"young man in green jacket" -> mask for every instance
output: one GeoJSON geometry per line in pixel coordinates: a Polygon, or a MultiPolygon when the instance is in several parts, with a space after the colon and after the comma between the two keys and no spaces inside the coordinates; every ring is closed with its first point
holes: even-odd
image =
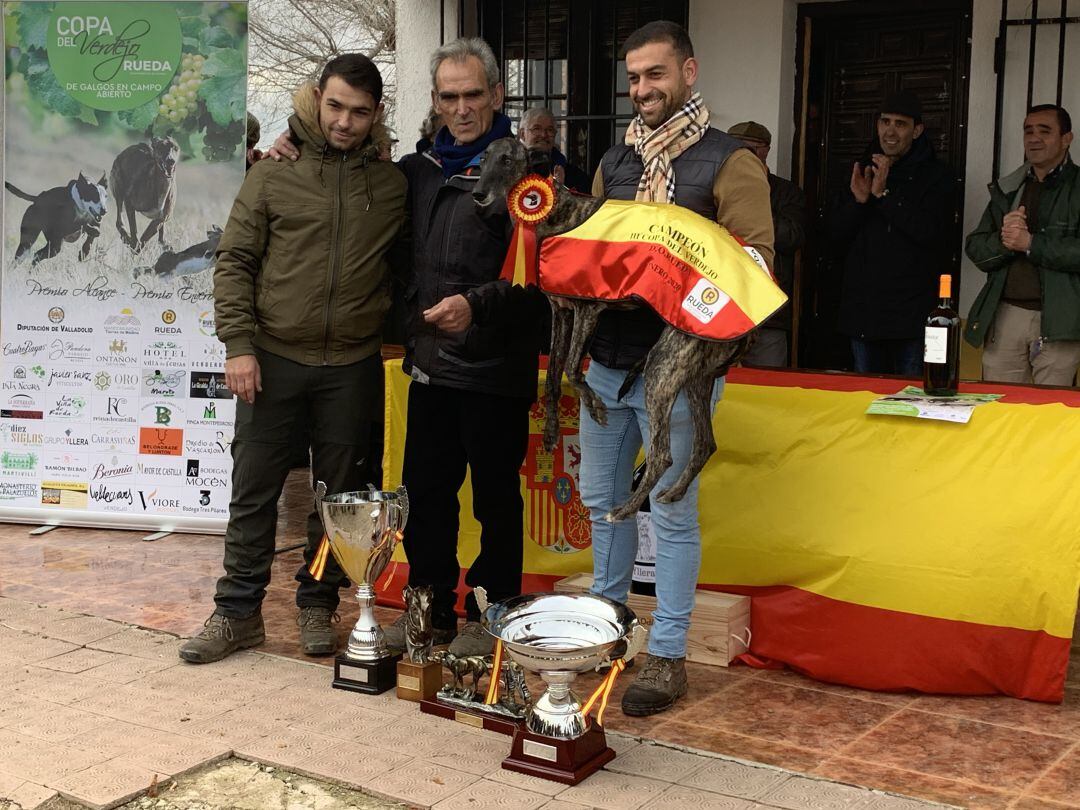
{"type": "MultiPolygon", "coordinates": [[[[219,245],[214,281],[217,336],[226,346],[225,382],[237,398],[230,518],[225,540],[224,575],[218,580],[215,609],[201,633],[180,647],[180,658],[193,663],[208,663],[264,641],[261,606],[273,562],[278,501],[290,467],[290,439],[298,422],[311,424],[312,474],[333,492],[363,488],[361,462],[367,454],[370,422],[380,391],[382,324],[390,302],[385,253],[397,236],[404,220],[407,182],[395,165],[381,160],[369,135],[381,109],[382,81],[377,67],[363,54],[345,54],[326,65],[315,96],[317,115],[297,109],[289,124],[307,146],[298,162],[260,161],[248,172],[219,245]]],[[[333,654],[337,643],[331,623],[346,576],[332,560],[319,582],[306,571],[323,533],[317,519],[309,521],[305,563],[296,574],[301,641],[305,654],[333,654]]]]}
{"type": "Polygon", "coordinates": [[[1025,163],[1019,169],[989,185],[990,201],[977,228],[966,239],[966,254],[988,277],[968,316],[965,337],[975,347],[983,346],[982,371],[983,380],[1073,386],[1080,359],[1080,173],[1068,155],[1073,136],[1070,115],[1058,105],[1037,105],[1030,110],[1024,121],[1025,163]]]}

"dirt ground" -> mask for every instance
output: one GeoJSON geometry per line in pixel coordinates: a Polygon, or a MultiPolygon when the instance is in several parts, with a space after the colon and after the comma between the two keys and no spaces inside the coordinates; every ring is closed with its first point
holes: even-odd
{"type": "MultiPolygon", "coordinates": [[[[272,807],[293,810],[388,810],[408,807],[402,804],[373,797],[366,794],[302,776],[280,769],[238,759],[228,759],[183,776],[160,787],[156,796],[144,796],[120,806],[119,810],[267,810],[272,807]]],[[[57,797],[40,806],[40,810],[86,810],[82,805],[57,797]]],[[[0,799],[0,810],[22,810],[16,805],[0,799]]]]}

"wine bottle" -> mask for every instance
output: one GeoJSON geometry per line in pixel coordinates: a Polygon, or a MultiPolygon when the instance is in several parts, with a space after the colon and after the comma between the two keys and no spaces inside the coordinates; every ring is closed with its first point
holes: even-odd
{"type": "Polygon", "coordinates": [[[940,275],[939,288],[940,302],[927,318],[924,335],[924,392],[933,396],[953,396],[957,393],[959,381],[960,319],[952,304],[951,275],[940,275]]]}

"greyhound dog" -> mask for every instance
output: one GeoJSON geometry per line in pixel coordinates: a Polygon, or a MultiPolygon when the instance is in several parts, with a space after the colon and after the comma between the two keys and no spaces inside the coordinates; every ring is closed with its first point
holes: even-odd
{"type": "Polygon", "coordinates": [[[138,278],[143,275],[154,274],[159,278],[165,279],[196,274],[214,266],[215,253],[223,231],[220,227],[214,225],[207,232],[207,240],[177,252],[167,249],[160,254],[153,267],[145,266],[135,268],[133,277],[138,278]]]}
{"type": "Polygon", "coordinates": [[[175,171],[179,154],[179,145],[171,138],[153,137],[149,143],[135,144],[124,149],[114,160],[110,174],[117,212],[116,227],[123,241],[135,252],[139,252],[156,233],[160,243],[164,246],[164,224],[171,217],[176,195],[175,171]],[[141,236],[136,238],[136,211],[152,220],[141,236]],[[126,210],[129,229],[124,229],[121,218],[126,210]]]}
{"type": "Polygon", "coordinates": [[[83,235],[87,236],[80,250],[80,260],[86,260],[93,242],[100,233],[98,226],[107,210],[107,180],[104,175],[96,184],[80,173],[77,179],[70,181],[67,185],[48,189],[35,196],[22,191],[9,182],[5,182],[5,187],[18,197],[32,203],[23,215],[20,230],[20,240],[14,260],[19,261],[30,251],[40,234],[44,234],[47,244],[33,254],[32,266],[58,254],[64,242],[75,242],[83,235]]]}
{"type": "MultiPolygon", "coordinates": [[[[711,420],[711,391],[715,377],[745,354],[752,340],[751,334],[731,341],[703,340],[667,325],[641,365],[630,371],[619,393],[620,399],[631,387],[640,373],[643,377],[646,409],[651,429],[646,472],[626,503],[618,506],[605,516],[609,522],[625,519],[637,512],[663,474],[673,463],[670,447],[671,410],[680,391],[686,393],[694,429],[692,450],[687,465],[673,485],[655,496],[658,503],[678,502],[716,449],[711,420]]],[[[593,419],[601,425],[606,424],[606,407],[585,381],[582,366],[588,343],[602,310],[613,306],[626,307],[628,302],[613,303],[548,295],[552,305],[553,323],[546,392],[548,401],[544,438],[545,447],[550,451],[558,439],[558,404],[563,369],[593,419]]],[[[536,172],[541,158],[531,153],[516,139],[503,138],[489,145],[481,161],[481,176],[472,193],[478,207],[504,211],[508,192],[527,174],[536,172]]],[[[553,210],[536,228],[537,241],[568,231],[582,223],[600,207],[602,200],[574,194],[557,185],[553,210]]]]}

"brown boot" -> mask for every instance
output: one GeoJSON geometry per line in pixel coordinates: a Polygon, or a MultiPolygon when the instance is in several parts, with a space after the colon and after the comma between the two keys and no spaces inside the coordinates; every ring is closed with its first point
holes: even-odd
{"type": "Polygon", "coordinates": [[[183,644],[179,651],[179,656],[182,660],[193,663],[209,663],[218,661],[238,650],[256,646],[266,640],[261,612],[257,612],[246,618],[231,618],[216,612],[207,619],[201,632],[183,644]]]}
{"type": "Polygon", "coordinates": [[[300,638],[303,650],[306,655],[317,656],[323,656],[332,654],[336,651],[337,645],[336,635],[331,622],[340,621],[338,614],[327,608],[310,606],[300,608],[297,620],[300,630],[300,638]]]}
{"type": "Polygon", "coordinates": [[[649,654],[641,671],[622,698],[622,709],[625,714],[631,716],[647,716],[664,711],[672,707],[679,698],[686,694],[688,687],[685,666],[685,658],[670,659],[649,654]]]}

